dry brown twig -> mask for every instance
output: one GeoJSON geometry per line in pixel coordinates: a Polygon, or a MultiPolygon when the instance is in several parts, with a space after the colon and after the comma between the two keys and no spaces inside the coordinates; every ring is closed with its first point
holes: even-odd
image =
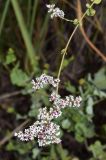
{"type": "Polygon", "coordinates": [[[30,122],[30,119],[25,120],[21,125],[20,125],[15,129],[7,136],[3,138],[0,142],[0,147],[10,140],[14,135],[15,132],[17,132],[23,128],[24,128],[25,125],[30,122]]]}
{"type": "Polygon", "coordinates": [[[1,102],[6,99],[9,98],[13,97],[14,96],[18,96],[16,95],[22,94],[22,90],[18,91],[16,91],[11,93],[7,93],[2,95],[0,95],[0,102],[1,102]]]}
{"type": "MultiPolygon", "coordinates": [[[[94,19],[95,17],[95,21],[93,21],[88,17],[86,17],[87,21],[89,21],[95,28],[99,30],[99,33],[100,31],[102,35],[103,33],[103,31],[100,23],[96,15],[95,15],[94,19]],[[95,22],[96,22],[96,23],[95,24],[95,22]]],[[[69,6],[69,7],[73,9],[77,12],[77,7],[72,4],[72,3],[67,0],[61,0],[69,6]]]]}
{"type": "MultiPolygon", "coordinates": [[[[102,60],[106,62],[106,57],[104,53],[103,53],[91,42],[86,33],[83,26],[83,21],[82,24],[80,26],[80,30],[83,36],[88,44],[92,49],[93,50],[94,50],[97,55],[102,58],[102,60]]],[[[80,20],[83,13],[82,12],[81,4],[80,0],[77,0],[77,16],[79,20],[80,20]]]]}

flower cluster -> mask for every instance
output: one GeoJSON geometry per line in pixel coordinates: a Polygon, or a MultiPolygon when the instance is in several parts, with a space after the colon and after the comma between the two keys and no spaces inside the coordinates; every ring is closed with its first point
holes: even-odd
{"type": "Polygon", "coordinates": [[[64,12],[57,7],[55,9],[55,4],[50,4],[52,5],[48,4],[45,6],[48,8],[48,12],[51,13],[51,19],[55,18],[53,17],[58,17],[63,19],[65,14],[64,13],[64,12]]]}
{"type": "MultiPolygon", "coordinates": [[[[79,107],[82,100],[82,99],[80,96],[75,98],[71,95],[67,96],[63,99],[62,100],[61,96],[54,91],[53,91],[50,96],[49,100],[52,104],[52,106],[48,111],[46,107],[42,108],[39,109],[39,113],[37,117],[37,121],[27,129],[24,130],[24,132],[20,131],[17,133],[15,133],[15,137],[16,135],[20,140],[25,141],[34,140],[35,137],[39,138],[38,139],[39,146],[43,146],[54,143],[60,143],[61,141],[59,135],[60,137],[60,133],[59,126],[52,121],[54,119],[60,117],[62,113],[62,109],[66,108],[67,107],[79,107]]],[[[59,80],[45,74],[42,74],[40,77],[36,78],[36,83],[33,79],[32,83],[33,85],[33,89],[35,89],[36,90],[44,87],[44,85],[51,84],[55,87],[56,87],[59,82],[59,80]]]]}
{"type": "Polygon", "coordinates": [[[45,75],[47,74],[42,74],[41,76],[36,78],[36,83],[33,79],[32,82],[33,87],[31,87],[35,90],[37,90],[41,88],[44,88],[45,85],[50,84],[54,87],[58,87],[57,86],[60,81],[59,79],[55,79],[51,76],[45,75]]]}
{"type": "Polygon", "coordinates": [[[50,111],[51,119],[56,118],[60,116],[61,116],[62,112],[61,110],[67,107],[80,107],[82,99],[80,96],[79,96],[75,98],[71,95],[67,96],[63,99],[62,99],[60,95],[59,95],[55,92],[53,92],[50,97],[49,102],[50,100],[53,104],[53,106],[54,107],[50,108],[50,111]]]}
{"type": "Polygon", "coordinates": [[[39,138],[38,139],[39,146],[43,146],[54,143],[60,143],[61,141],[59,137],[60,133],[59,127],[60,129],[60,127],[53,122],[51,120],[50,112],[47,112],[47,108],[46,107],[39,110],[38,121],[37,121],[27,129],[26,128],[24,132],[20,131],[17,133],[15,133],[15,137],[16,135],[20,140],[25,141],[34,140],[35,137],[39,138]]]}
{"type": "Polygon", "coordinates": [[[59,95],[55,92],[54,91],[51,95],[50,99],[49,100],[53,102],[54,105],[59,107],[61,110],[61,108],[70,107],[80,107],[80,104],[82,100],[83,99],[79,96],[75,98],[73,97],[75,96],[70,95],[65,97],[65,99],[62,99],[60,95],[59,95]]]}

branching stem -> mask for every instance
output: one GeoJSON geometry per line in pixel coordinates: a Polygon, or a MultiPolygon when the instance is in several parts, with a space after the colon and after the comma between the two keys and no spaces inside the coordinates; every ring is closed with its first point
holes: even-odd
{"type": "MultiPolygon", "coordinates": [[[[63,54],[62,58],[59,69],[58,73],[57,78],[60,79],[60,77],[62,69],[63,64],[65,57],[66,53],[67,55],[67,50],[71,41],[79,26],[80,25],[82,24],[82,21],[85,17],[87,13],[88,9],[86,11],[81,18],[79,22],[74,29],[70,37],[69,38],[69,39],[65,47],[62,52],[63,54]]],[[[58,83],[56,90],[57,94],[58,93],[59,85],[58,83]]],[[[91,8],[94,4],[94,1],[90,6],[91,8]]]]}

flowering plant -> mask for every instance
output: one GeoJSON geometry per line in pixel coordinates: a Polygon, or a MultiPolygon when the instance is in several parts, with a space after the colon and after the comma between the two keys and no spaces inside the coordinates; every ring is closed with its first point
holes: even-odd
{"type": "Polygon", "coordinates": [[[20,140],[24,141],[33,140],[36,136],[38,139],[39,146],[43,146],[54,143],[59,143],[61,142],[60,137],[60,129],[59,131],[60,126],[56,124],[52,121],[56,118],[60,117],[62,113],[62,110],[67,107],[80,107],[80,105],[82,100],[83,99],[79,96],[75,98],[71,95],[67,96],[63,99],[58,93],[58,89],[60,80],[60,76],[64,60],[69,45],[77,29],[82,23],[82,21],[85,17],[87,15],[93,16],[95,14],[95,10],[92,8],[94,4],[98,4],[102,1],[100,0],[91,0],[92,3],[86,5],[87,9],[86,11],[80,20],[76,19],[72,20],[70,20],[64,17],[65,16],[64,12],[57,7],[55,7],[55,4],[49,5],[51,4],[47,4],[46,6],[48,9],[48,11],[52,20],[54,17],[58,17],[64,20],[71,22],[75,25],[75,28],[70,37],[67,43],[65,48],[61,51],[62,55],[62,58],[59,70],[57,77],[57,79],[55,79],[51,76],[45,75],[47,74],[42,74],[40,77],[36,78],[36,81],[32,80],[32,87],[33,91],[37,91],[39,89],[44,88],[45,85],[52,85],[54,89],[51,94],[49,100],[52,104],[52,106],[48,111],[47,107],[41,108],[39,109],[39,113],[37,119],[37,121],[27,129],[26,128],[24,132],[20,131],[17,133],[15,133],[15,137],[16,135],[20,140]]]}
{"type": "MultiPolygon", "coordinates": [[[[60,143],[61,141],[59,137],[60,136],[60,132],[59,130],[60,126],[59,126],[53,122],[53,119],[58,118],[62,113],[62,109],[64,109],[66,107],[79,107],[80,105],[81,100],[82,100],[80,96],[75,98],[72,95],[68,96],[67,95],[64,99],[60,98],[62,97],[55,92],[57,91],[53,91],[50,96],[49,101],[52,102],[52,108],[51,106],[48,112],[47,107],[41,108],[39,109],[39,113],[37,119],[38,119],[34,124],[29,127],[29,129],[25,129],[24,133],[21,131],[20,131],[17,133],[15,133],[15,137],[16,135],[20,140],[25,141],[32,140],[35,138],[33,137],[38,137],[38,141],[40,147],[41,146],[47,145],[53,143],[60,143]]],[[[33,79],[32,82],[32,87],[35,92],[37,90],[44,87],[45,85],[50,84],[51,84],[55,89],[60,81],[59,79],[55,79],[52,77],[45,74],[42,74],[40,77],[36,78],[36,83],[33,79]]]]}

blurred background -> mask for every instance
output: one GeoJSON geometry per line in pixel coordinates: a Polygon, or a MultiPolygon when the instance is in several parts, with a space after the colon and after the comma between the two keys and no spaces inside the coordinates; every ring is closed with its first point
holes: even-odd
{"type": "Polygon", "coordinates": [[[47,12],[46,4],[54,3],[65,12],[65,17],[69,19],[74,19],[82,13],[86,10],[86,6],[87,0],[42,0],[0,0],[0,160],[80,160],[106,160],[106,1],[103,0],[101,4],[93,7],[96,9],[96,16],[86,17],[83,24],[77,31],[68,49],[68,52],[64,61],[59,90],[60,95],[64,97],[65,96],[71,94],[75,96],[79,95],[83,97],[83,102],[80,108],[64,109],[62,116],[55,121],[61,126],[61,135],[62,143],[58,145],[52,145],[40,148],[37,143],[37,139],[31,142],[22,142],[13,137],[16,130],[22,130],[35,122],[38,114],[38,109],[45,106],[50,107],[50,102],[48,101],[48,97],[51,91],[51,88],[42,89],[38,92],[34,93],[30,91],[31,87],[30,83],[31,79],[37,77],[43,73],[56,77],[57,75],[62,56],[61,51],[65,46],[75,26],[58,18],[51,20],[47,12]],[[79,11],[79,5],[81,9],[79,11]]]}

